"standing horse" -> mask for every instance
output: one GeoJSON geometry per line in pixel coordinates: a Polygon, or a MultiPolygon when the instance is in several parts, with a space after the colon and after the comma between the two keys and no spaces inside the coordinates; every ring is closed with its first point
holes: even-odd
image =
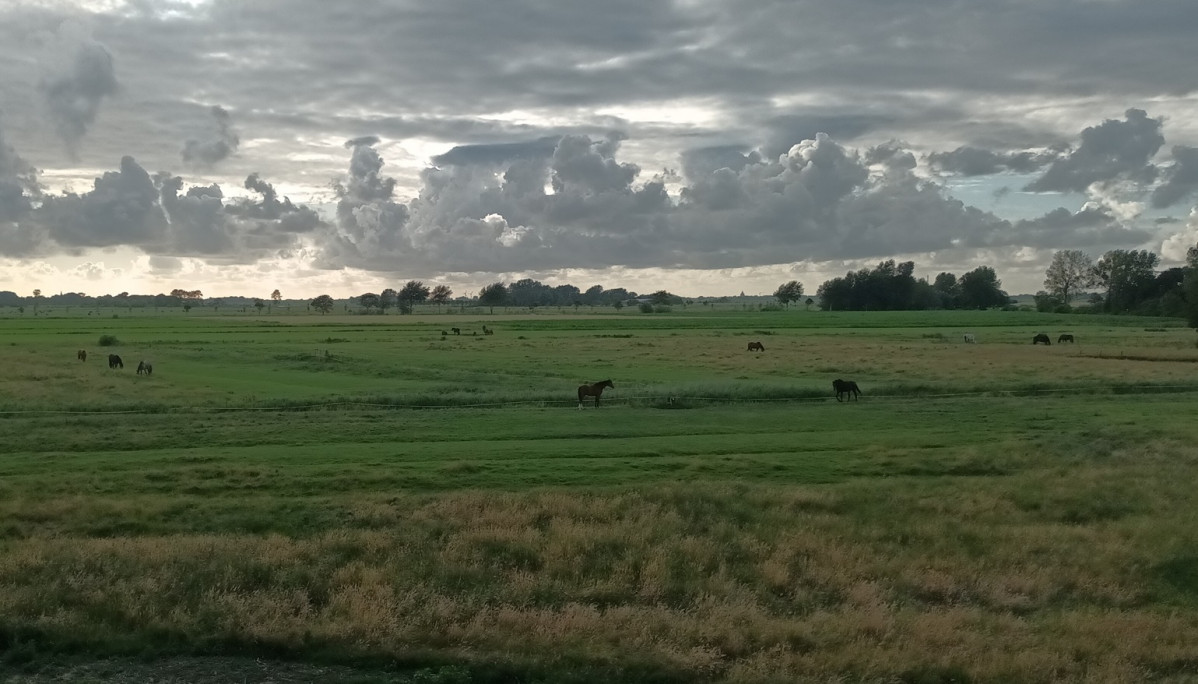
{"type": "Polygon", "coordinates": [[[757,351],[764,352],[765,350],[764,346],[761,342],[757,341],[753,341],[748,343],[747,351],[757,351]]]}
{"type": "Polygon", "coordinates": [[[77,351],[77,359],[85,362],[87,358],[87,351],[82,349],[77,351]]]}
{"type": "Polygon", "coordinates": [[[153,371],[153,368],[151,364],[144,361],[140,361],[137,369],[136,373],[140,375],[140,374],[151,375],[153,371]]]}
{"type": "Polygon", "coordinates": [[[583,407],[584,397],[593,396],[595,400],[595,406],[598,407],[601,395],[605,388],[615,388],[610,379],[591,384],[586,384],[579,386],[577,392],[580,411],[583,407]]]}
{"type": "Polygon", "coordinates": [[[847,395],[847,399],[856,400],[861,393],[855,381],[849,381],[837,379],[832,382],[836,397],[838,402],[842,401],[842,396],[847,395]]]}
{"type": "Polygon", "coordinates": [[[1048,335],[1043,333],[1039,333],[1034,336],[1033,341],[1033,345],[1040,344],[1051,345],[1051,341],[1048,335]]]}
{"type": "Polygon", "coordinates": [[[1064,333],[1058,336],[1058,344],[1066,342],[1074,343],[1074,338],[1073,334],[1064,333]]]}
{"type": "Polygon", "coordinates": [[[115,354],[109,354],[108,359],[109,369],[123,368],[123,362],[120,356],[115,354]]]}
{"type": "Polygon", "coordinates": [[[484,325],[483,324],[482,328],[484,335],[492,335],[494,332],[494,330],[484,325]]]}

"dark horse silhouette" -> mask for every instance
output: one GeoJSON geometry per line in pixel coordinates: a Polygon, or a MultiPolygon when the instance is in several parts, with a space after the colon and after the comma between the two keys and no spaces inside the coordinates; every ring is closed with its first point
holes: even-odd
{"type": "Polygon", "coordinates": [[[1051,341],[1048,335],[1043,333],[1035,335],[1033,339],[1033,345],[1038,344],[1051,345],[1051,341]]]}
{"type": "Polygon", "coordinates": [[[764,346],[761,342],[757,341],[753,341],[748,343],[747,351],[759,351],[764,352],[765,350],[764,346]]]}
{"type": "Polygon", "coordinates": [[[108,359],[109,369],[123,368],[123,362],[120,356],[115,354],[109,354],[108,359]]]}
{"type": "Polygon", "coordinates": [[[87,351],[82,349],[77,351],[77,359],[81,361],[86,361],[87,355],[87,351]]]}
{"type": "Polygon", "coordinates": [[[494,330],[484,325],[483,324],[482,328],[484,335],[492,335],[494,332],[494,330]]]}
{"type": "Polygon", "coordinates": [[[460,328],[454,327],[453,326],[450,330],[452,331],[454,335],[460,335],[460,328]]]}
{"type": "Polygon", "coordinates": [[[854,381],[837,379],[832,383],[836,396],[838,402],[842,401],[842,396],[847,395],[847,399],[856,400],[861,393],[858,386],[854,381]]]}
{"type": "Polygon", "coordinates": [[[578,393],[579,409],[583,408],[584,397],[593,396],[595,400],[595,407],[599,405],[602,392],[606,388],[614,388],[613,382],[609,379],[591,384],[585,384],[578,387],[578,393]]]}
{"type": "Polygon", "coordinates": [[[1074,336],[1071,334],[1061,334],[1058,338],[1058,344],[1065,342],[1075,343],[1074,336]]]}
{"type": "Polygon", "coordinates": [[[143,374],[149,375],[153,373],[153,368],[151,364],[144,361],[140,361],[136,371],[138,375],[143,374]]]}

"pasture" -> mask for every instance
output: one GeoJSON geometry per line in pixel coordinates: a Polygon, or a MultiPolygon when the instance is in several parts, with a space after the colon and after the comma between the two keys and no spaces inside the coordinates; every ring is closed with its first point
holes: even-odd
{"type": "Polygon", "coordinates": [[[158,315],[0,317],[0,673],[28,681],[394,681],[398,682],[1189,681],[1198,676],[1198,502],[1191,492],[1198,465],[1198,353],[1194,331],[1173,320],[1002,312],[715,312],[694,307],[672,313],[460,313],[408,316],[158,315]],[[599,408],[577,409],[577,386],[611,378],[599,408]],[[836,403],[830,382],[839,376],[861,385],[860,402],[836,403]],[[1075,344],[1032,345],[1040,333],[1075,335],[1075,344]],[[108,369],[109,353],[121,355],[125,369],[108,369]],[[151,376],[133,372],[141,360],[154,364],[151,376]]]}

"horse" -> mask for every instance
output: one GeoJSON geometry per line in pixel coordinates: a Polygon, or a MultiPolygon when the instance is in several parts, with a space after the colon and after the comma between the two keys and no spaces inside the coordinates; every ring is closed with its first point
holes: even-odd
{"type": "Polygon", "coordinates": [[[442,330],[441,332],[441,336],[444,337],[448,336],[449,333],[446,331],[442,330]]]}
{"type": "Polygon", "coordinates": [[[120,356],[115,354],[110,354],[108,357],[108,364],[110,369],[121,368],[123,369],[123,362],[120,356]]]}
{"type": "Polygon", "coordinates": [[[963,336],[964,343],[970,343],[968,344],[976,343],[976,339],[974,333],[965,333],[963,336]]]}
{"type": "Polygon", "coordinates": [[[141,374],[149,375],[153,373],[153,368],[151,364],[144,361],[140,361],[137,369],[136,373],[140,375],[141,374]]]}
{"type": "Polygon", "coordinates": [[[460,328],[454,327],[450,329],[454,335],[459,335],[462,333],[461,332],[460,328]]]}
{"type": "Polygon", "coordinates": [[[764,346],[761,342],[757,341],[753,341],[748,343],[747,351],[757,351],[764,352],[765,350],[764,346]]]}
{"type": "Polygon", "coordinates": [[[1058,340],[1058,344],[1065,342],[1073,343],[1075,342],[1073,334],[1066,334],[1068,333],[1059,335],[1058,340]]]}
{"type": "Polygon", "coordinates": [[[483,324],[482,328],[484,335],[492,335],[494,332],[494,330],[484,325],[483,324]]]}
{"type": "Polygon", "coordinates": [[[87,351],[82,349],[77,351],[77,359],[85,362],[87,357],[87,351]]]}
{"type": "Polygon", "coordinates": [[[1048,335],[1043,333],[1039,333],[1034,336],[1033,341],[1033,345],[1038,344],[1051,345],[1051,341],[1048,335]]]}
{"type": "Polygon", "coordinates": [[[583,407],[584,397],[593,396],[595,400],[595,406],[598,407],[601,395],[605,388],[615,388],[613,383],[610,379],[590,384],[584,384],[578,387],[577,393],[580,411],[583,407]]]}
{"type": "Polygon", "coordinates": [[[838,402],[842,401],[842,396],[847,395],[848,399],[856,400],[861,393],[858,386],[854,381],[837,379],[832,382],[836,397],[838,402]]]}

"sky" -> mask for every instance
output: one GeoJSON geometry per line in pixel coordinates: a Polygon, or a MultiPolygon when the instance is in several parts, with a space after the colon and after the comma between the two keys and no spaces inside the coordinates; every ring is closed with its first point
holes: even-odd
{"type": "Polygon", "coordinates": [[[917,277],[991,266],[1011,294],[1042,290],[1045,269],[1056,250],[1149,249],[1176,266],[1198,239],[1198,40],[1193,0],[610,0],[603,2],[564,0],[0,0],[0,291],[157,294],[179,288],[216,296],[348,297],[421,279],[469,296],[490,282],[533,278],[544,282],[705,296],[772,293],[783,281],[799,280],[810,295],[827,279],[889,259],[915,261],[917,277]]]}

